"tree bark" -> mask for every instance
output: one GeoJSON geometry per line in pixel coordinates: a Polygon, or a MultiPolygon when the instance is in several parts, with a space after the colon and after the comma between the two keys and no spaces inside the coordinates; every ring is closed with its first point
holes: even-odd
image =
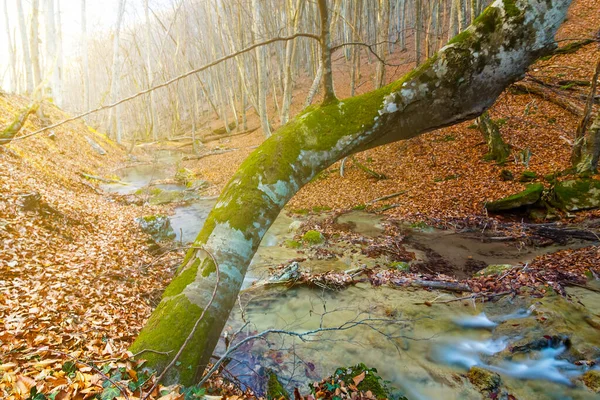
{"type": "MultiPolygon", "coordinates": [[[[113,103],[117,100],[119,93],[119,81],[121,64],[119,47],[120,45],[120,34],[125,5],[125,0],[119,0],[117,14],[117,19],[115,25],[115,29],[113,41],[113,55],[112,74],[110,92],[111,102],[113,103]]],[[[120,108],[118,107],[114,109],[111,109],[109,115],[109,133],[114,137],[116,137],[117,142],[121,144],[121,139],[120,108]]]]}
{"type": "Polygon", "coordinates": [[[5,16],[5,21],[6,35],[9,53],[9,61],[11,74],[10,75],[10,82],[9,91],[15,93],[17,90],[17,77],[16,64],[15,49],[12,38],[9,18],[8,13],[7,0],[4,0],[3,5],[5,16]]]}
{"type": "Polygon", "coordinates": [[[492,120],[487,112],[484,112],[478,119],[479,128],[483,135],[488,147],[488,153],[486,156],[486,160],[493,160],[502,165],[506,160],[510,153],[510,147],[506,144],[502,138],[498,125],[492,120]]]}
{"type": "Polygon", "coordinates": [[[23,0],[17,0],[17,9],[18,15],[19,27],[21,38],[21,45],[23,53],[23,60],[26,72],[25,74],[26,82],[26,94],[32,94],[34,89],[34,85],[33,68],[30,54],[28,38],[27,37],[26,25],[23,10],[23,0]]]}
{"type": "Polygon", "coordinates": [[[30,48],[31,60],[33,68],[34,82],[34,87],[38,87],[40,84],[42,79],[41,74],[39,52],[39,0],[33,0],[31,4],[31,8],[32,12],[31,16],[30,35],[29,39],[30,41],[30,48]]]}
{"type": "Polygon", "coordinates": [[[162,371],[194,330],[189,344],[176,364],[165,375],[165,383],[177,382],[187,385],[199,381],[235,302],[249,264],[264,235],[282,209],[297,191],[321,171],[346,156],[381,145],[414,137],[420,134],[475,118],[491,106],[506,87],[523,76],[528,66],[555,46],[554,36],[566,13],[570,0],[536,0],[509,2],[496,0],[467,32],[452,42],[424,64],[398,81],[378,90],[341,101],[336,101],[305,111],[268,139],[245,160],[225,188],[174,279],[165,291],[162,300],[130,349],[135,352],[150,349],[167,353],[145,353],[149,367],[162,371]],[[196,329],[192,330],[208,303],[212,303],[196,329]],[[219,282],[214,301],[211,294],[217,281],[216,268],[219,268],[219,282]]]}
{"type": "Polygon", "coordinates": [[[82,53],[83,95],[83,100],[84,110],[86,111],[91,109],[90,96],[90,81],[89,60],[89,56],[87,34],[87,21],[86,0],[81,0],[81,14],[82,36],[81,38],[82,42],[82,53]]]}
{"type": "MultiPolygon", "coordinates": [[[[256,50],[256,61],[258,78],[257,87],[257,92],[258,112],[263,133],[267,138],[271,136],[271,130],[268,117],[267,102],[268,79],[267,74],[267,53],[265,47],[258,47],[256,50]]],[[[252,0],[253,20],[253,24],[252,26],[255,40],[259,41],[263,39],[262,18],[262,10],[261,0],[252,0]]]]}
{"type": "Polygon", "coordinates": [[[598,158],[597,150],[598,142],[596,137],[597,133],[598,117],[588,132],[588,127],[592,116],[594,100],[598,82],[600,75],[600,60],[598,60],[592,79],[590,83],[591,88],[586,103],[582,118],[576,130],[574,143],[571,156],[571,161],[572,165],[580,173],[593,173],[596,169],[598,158]]]}
{"type": "MultiPolygon", "coordinates": [[[[297,41],[293,40],[286,43],[286,47],[284,71],[284,87],[282,107],[281,115],[280,119],[281,125],[285,125],[289,121],[290,109],[292,102],[292,95],[294,86],[292,80],[292,67],[295,62],[296,55],[297,41]]],[[[304,0],[297,0],[293,21],[292,28],[289,34],[294,34],[298,31],[300,20],[304,7],[304,0]]]]}
{"type": "MultiPolygon", "coordinates": [[[[151,87],[153,81],[153,77],[151,57],[151,31],[149,14],[150,12],[148,0],[144,0],[145,19],[146,49],[146,71],[148,83],[148,87],[151,87]]],[[[156,105],[153,91],[149,95],[148,110],[150,117],[150,124],[153,141],[158,141],[158,129],[156,117],[156,105]]]]}
{"type": "Polygon", "coordinates": [[[375,87],[380,88],[384,85],[385,79],[385,61],[386,57],[385,50],[388,46],[387,42],[389,38],[389,26],[390,0],[379,0],[379,5],[377,17],[378,17],[378,40],[377,51],[380,58],[377,65],[375,81],[375,87]]]}
{"type": "Polygon", "coordinates": [[[324,95],[323,104],[326,104],[336,100],[333,83],[333,76],[331,56],[331,47],[330,14],[327,7],[327,0],[318,0],[320,16],[321,26],[320,42],[321,48],[321,64],[323,72],[323,83],[324,95]]]}

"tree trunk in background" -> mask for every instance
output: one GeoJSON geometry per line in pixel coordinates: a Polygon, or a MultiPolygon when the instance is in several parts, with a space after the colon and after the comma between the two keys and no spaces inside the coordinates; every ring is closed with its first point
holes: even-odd
{"type": "MultiPolygon", "coordinates": [[[[290,109],[292,102],[292,96],[294,87],[292,79],[292,67],[296,57],[297,40],[293,40],[286,43],[286,47],[284,71],[284,86],[282,110],[280,119],[281,125],[285,125],[289,120],[290,109]]],[[[304,7],[304,0],[297,0],[296,6],[294,11],[292,31],[288,33],[292,35],[298,32],[299,25],[304,7]]]]}
{"type": "MultiPolygon", "coordinates": [[[[124,13],[125,4],[125,0],[119,0],[113,41],[113,55],[112,74],[110,90],[110,95],[111,103],[118,101],[119,91],[119,80],[121,64],[120,57],[120,33],[122,21],[124,13]]],[[[120,106],[111,109],[109,115],[109,132],[113,138],[116,138],[117,142],[121,144],[122,136],[120,118],[120,106]]]]}
{"type": "Polygon", "coordinates": [[[10,23],[8,13],[7,0],[4,0],[3,5],[5,16],[5,21],[6,35],[8,47],[9,54],[10,78],[11,84],[9,87],[9,91],[16,94],[17,88],[17,80],[16,61],[15,50],[10,29],[10,23]]]}
{"type": "Polygon", "coordinates": [[[415,0],[415,63],[417,67],[421,64],[422,50],[422,0],[415,0]]]}
{"type": "Polygon", "coordinates": [[[21,46],[23,53],[23,60],[25,69],[26,89],[26,93],[30,95],[33,93],[34,87],[34,83],[33,68],[30,54],[28,37],[27,36],[27,30],[23,10],[23,0],[17,0],[17,7],[19,26],[20,33],[21,39],[21,46]]]}
{"type": "MultiPolygon", "coordinates": [[[[148,87],[152,86],[153,78],[151,55],[151,37],[150,22],[149,11],[150,13],[149,4],[149,0],[144,0],[146,40],[146,70],[148,83],[148,87]]],[[[155,115],[156,105],[154,96],[154,92],[150,92],[149,95],[148,111],[150,116],[150,122],[153,141],[158,141],[158,128],[155,115]]]]}
{"type": "Polygon", "coordinates": [[[56,5],[55,9],[56,13],[56,33],[55,37],[56,47],[56,66],[54,70],[52,82],[55,104],[62,108],[63,104],[63,69],[64,71],[63,56],[62,31],[62,22],[60,0],[56,0],[56,5]]]}
{"type": "Polygon", "coordinates": [[[327,0],[318,0],[321,30],[320,38],[321,54],[321,64],[323,72],[323,83],[324,95],[323,104],[326,104],[336,100],[333,81],[333,76],[331,54],[330,14],[327,5],[327,0]]]}
{"type": "MultiPolygon", "coordinates": [[[[257,88],[257,92],[258,112],[263,133],[267,138],[271,136],[271,130],[268,117],[267,102],[268,79],[267,74],[267,61],[268,61],[266,48],[261,46],[256,49],[256,61],[258,77],[257,88]]],[[[252,0],[253,25],[252,25],[255,41],[258,42],[265,39],[263,33],[263,25],[261,0],[252,0]]]]}
{"type": "Polygon", "coordinates": [[[39,36],[39,0],[32,0],[31,6],[32,12],[31,18],[29,44],[30,48],[31,60],[33,69],[34,83],[34,87],[38,88],[42,80],[40,67],[39,46],[40,39],[39,36]]]}
{"type": "Polygon", "coordinates": [[[189,341],[181,356],[165,376],[165,383],[179,383],[189,385],[199,381],[218,341],[220,334],[235,303],[249,264],[267,230],[293,195],[321,171],[346,156],[381,145],[410,138],[429,131],[475,118],[491,106],[506,87],[523,76],[529,65],[555,47],[554,36],[567,11],[570,0],[533,0],[510,3],[510,8],[504,9],[505,0],[497,0],[464,35],[443,49],[420,67],[403,78],[381,89],[356,97],[330,103],[306,112],[283,127],[250,155],[225,187],[174,279],[167,288],[160,303],[132,346],[130,351],[153,350],[163,353],[148,352],[144,354],[148,367],[162,371],[190,335],[189,341]],[[217,282],[216,267],[220,276],[214,300],[205,311],[217,282]]]}
{"type": "Polygon", "coordinates": [[[390,0],[379,0],[379,5],[377,17],[378,21],[378,37],[377,54],[382,59],[378,61],[375,80],[375,87],[379,88],[383,86],[385,81],[385,61],[386,57],[385,50],[388,46],[386,42],[389,40],[389,28],[390,0]]]}
{"type": "Polygon", "coordinates": [[[81,14],[82,36],[81,40],[82,42],[82,58],[83,102],[83,107],[86,111],[91,109],[90,94],[90,82],[89,59],[89,55],[87,35],[87,21],[86,0],[81,0],[81,14]]]}
{"type": "Polygon", "coordinates": [[[495,161],[499,164],[503,164],[510,154],[510,147],[506,144],[502,138],[498,125],[492,120],[487,112],[484,112],[478,119],[479,128],[483,135],[488,147],[488,154],[484,157],[489,161],[495,161]]]}
{"type": "Polygon", "coordinates": [[[579,174],[591,174],[595,172],[597,168],[600,149],[600,111],[590,127],[590,121],[592,117],[594,102],[598,81],[600,77],[600,60],[598,60],[591,82],[591,87],[583,114],[583,117],[577,128],[571,158],[572,165],[579,174]]]}
{"type": "Polygon", "coordinates": [[[590,175],[597,172],[598,162],[600,155],[600,111],[584,136],[584,142],[581,151],[581,158],[579,162],[576,166],[576,170],[578,174],[586,175],[590,175]]]}

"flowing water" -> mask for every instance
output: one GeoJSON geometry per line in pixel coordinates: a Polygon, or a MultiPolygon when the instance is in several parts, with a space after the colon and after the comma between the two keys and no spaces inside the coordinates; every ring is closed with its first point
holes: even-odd
{"type": "MultiPolygon", "coordinates": [[[[576,379],[588,368],[572,363],[578,358],[600,354],[600,332],[587,320],[600,317],[600,294],[583,289],[568,289],[575,301],[569,302],[555,295],[541,299],[503,298],[496,302],[455,301],[427,306],[423,304],[456,299],[454,295],[417,289],[397,289],[360,283],[341,291],[320,290],[303,287],[256,287],[251,284],[267,277],[270,269],[307,254],[282,246],[283,241],[294,238],[294,219],[282,213],[267,233],[249,268],[240,302],[228,321],[227,330],[230,335],[242,328],[237,339],[269,329],[279,329],[294,332],[318,331],[300,338],[278,333],[249,344],[233,355],[227,369],[244,384],[259,388],[265,367],[275,370],[289,390],[298,385],[306,390],[306,385],[330,374],[338,367],[361,363],[377,368],[382,377],[409,399],[481,399],[484,395],[466,378],[469,368],[476,366],[498,374],[502,382],[500,393],[509,393],[520,399],[592,399],[597,398],[576,379]],[[509,349],[557,334],[569,335],[571,346],[549,344],[523,353],[512,353],[509,349]]],[[[459,278],[473,274],[473,265],[518,264],[560,247],[535,248],[521,247],[501,242],[485,243],[470,234],[428,229],[411,229],[403,242],[407,250],[415,253],[416,262],[445,260],[459,278]]],[[[216,199],[205,199],[174,208],[170,219],[178,240],[185,243],[194,241],[216,199]]],[[[120,178],[129,185],[104,185],[107,190],[131,194],[154,180],[171,178],[165,165],[177,158],[167,154],[160,163],[130,167],[119,171],[120,178]]],[[[337,222],[351,227],[354,232],[372,238],[383,234],[382,217],[364,212],[351,212],[338,218],[337,222]]],[[[300,263],[308,271],[346,270],[370,261],[348,250],[343,256],[327,260],[308,259],[300,263]]],[[[580,247],[584,243],[572,243],[570,247],[580,247]]],[[[182,188],[170,185],[169,191],[182,188]]]]}

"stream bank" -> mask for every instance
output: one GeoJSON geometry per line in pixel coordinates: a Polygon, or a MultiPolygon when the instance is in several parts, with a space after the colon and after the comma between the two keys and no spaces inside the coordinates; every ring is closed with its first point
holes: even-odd
{"type": "MultiPolygon", "coordinates": [[[[386,220],[383,216],[356,210],[344,213],[327,212],[309,216],[283,212],[267,233],[249,268],[241,298],[241,307],[233,312],[228,323],[229,337],[240,329],[237,339],[273,328],[294,332],[334,328],[330,331],[314,333],[308,341],[293,340],[287,335],[271,335],[267,342],[257,341],[232,357],[227,370],[235,379],[260,393],[261,371],[268,369],[275,371],[289,391],[317,380],[341,365],[354,365],[361,362],[378,369],[381,375],[408,398],[481,398],[484,393],[521,398],[595,398],[579,380],[599,357],[598,310],[593,309],[600,299],[595,291],[569,287],[567,294],[575,301],[568,301],[542,282],[544,293],[515,288],[510,295],[498,296],[497,301],[483,302],[486,297],[473,296],[467,300],[457,300],[460,296],[437,290],[401,289],[389,286],[389,273],[405,276],[455,281],[473,278],[477,271],[496,265],[501,273],[489,279],[501,281],[506,272],[530,262],[540,255],[589,246],[589,242],[580,240],[536,246],[525,240],[498,240],[475,229],[445,230],[425,225],[386,220]],[[261,285],[276,273],[289,266],[293,259],[303,273],[311,276],[369,269],[379,280],[378,286],[359,276],[343,289],[327,285],[287,287],[283,285],[261,285]],[[569,337],[571,348],[544,344],[521,354],[513,355],[508,349],[548,337],[569,337]],[[494,386],[481,388],[474,376],[488,373],[473,372],[474,367],[493,373],[494,386]],[[484,320],[481,313],[489,316],[487,326],[466,326],[456,321],[484,320]],[[554,374],[533,373],[553,365],[554,374]],[[522,369],[524,373],[512,373],[512,369],[522,369]],[[464,346],[473,349],[465,354],[464,346]]],[[[180,244],[192,242],[216,200],[198,197],[170,208],[170,222],[180,244]]],[[[176,169],[177,157],[173,156],[171,168],[163,168],[164,161],[119,171],[120,180],[126,183],[115,190],[122,194],[134,193],[151,186],[153,181],[171,179],[167,171],[176,169]]],[[[184,184],[163,189],[171,191],[189,191],[184,184]]],[[[103,187],[112,191],[118,185],[110,184],[103,187]]]]}

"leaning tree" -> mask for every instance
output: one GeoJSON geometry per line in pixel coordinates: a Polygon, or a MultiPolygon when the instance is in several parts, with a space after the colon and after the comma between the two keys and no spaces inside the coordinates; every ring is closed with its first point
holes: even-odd
{"type": "Polygon", "coordinates": [[[269,138],[246,159],[223,191],[174,279],[166,289],[161,301],[132,347],[132,351],[155,350],[145,354],[149,365],[160,371],[169,370],[164,376],[165,383],[178,382],[187,385],[199,381],[216,345],[231,310],[234,305],[249,264],[265,233],[285,205],[297,191],[321,171],[348,155],[385,144],[414,137],[427,132],[477,117],[493,104],[495,100],[508,85],[522,77],[530,64],[555,47],[554,35],[565,17],[570,0],[496,0],[468,28],[453,39],[434,56],[401,79],[375,91],[340,101],[331,96],[321,105],[308,108],[269,138]]]}

